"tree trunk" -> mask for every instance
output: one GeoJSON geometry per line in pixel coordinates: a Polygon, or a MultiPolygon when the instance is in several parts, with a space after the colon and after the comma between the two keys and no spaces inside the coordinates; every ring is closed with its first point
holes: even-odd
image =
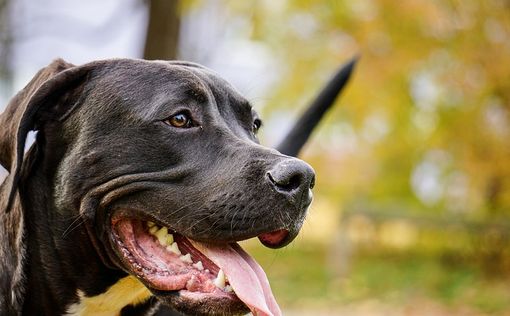
{"type": "Polygon", "coordinates": [[[179,29],[179,0],[149,0],[149,23],[146,38],[144,54],[144,58],[149,60],[158,59],[170,60],[177,58],[177,52],[179,29]]]}

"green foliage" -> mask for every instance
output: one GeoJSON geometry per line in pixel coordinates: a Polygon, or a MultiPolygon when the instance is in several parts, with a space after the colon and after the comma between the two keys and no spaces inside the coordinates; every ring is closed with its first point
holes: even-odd
{"type": "Polygon", "coordinates": [[[459,211],[468,216],[510,215],[510,65],[510,4],[504,0],[452,1],[377,1],[225,1],[233,13],[248,17],[252,24],[252,38],[269,46],[282,65],[283,75],[264,111],[269,118],[276,109],[292,111],[304,107],[340,63],[359,53],[362,57],[354,78],[346,93],[327,119],[308,148],[307,157],[319,169],[318,190],[329,190],[331,195],[341,195],[348,200],[361,198],[375,201],[391,198],[395,200],[405,199],[425,208],[440,208],[446,211],[459,211]],[[424,160],[437,168],[437,193],[432,197],[420,196],[411,185],[413,174],[424,160]]]}
{"type": "MultiPolygon", "coordinates": [[[[495,223],[508,225],[510,213],[510,3],[506,0],[413,0],[397,1],[353,0],[240,1],[224,0],[229,14],[249,20],[252,39],[270,48],[280,67],[281,76],[263,109],[263,115],[269,124],[283,114],[292,115],[305,107],[339,65],[358,53],[362,56],[349,86],[307,146],[304,157],[318,172],[316,192],[333,207],[352,213],[351,205],[372,205],[376,212],[382,213],[390,206],[397,217],[412,214],[416,218],[411,227],[427,217],[451,221],[459,230],[421,227],[415,244],[396,252],[375,244],[356,252],[343,279],[334,277],[327,263],[333,236],[318,245],[306,242],[274,254],[259,248],[254,249],[265,266],[278,296],[286,306],[314,306],[323,302],[332,306],[342,306],[352,301],[376,298],[402,305],[416,297],[432,298],[452,307],[466,306],[488,314],[497,314],[510,309],[508,236],[501,230],[493,234],[489,227],[495,223]],[[488,230],[477,231],[478,224],[488,230]],[[477,223],[474,229],[465,223],[477,223]]],[[[323,210],[312,208],[312,216],[319,216],[323,210]]],[[[263,142],[272,136],[262,134],[263,142]]],[[[358,228],[358,236],[367,232],[358,228]]]]}

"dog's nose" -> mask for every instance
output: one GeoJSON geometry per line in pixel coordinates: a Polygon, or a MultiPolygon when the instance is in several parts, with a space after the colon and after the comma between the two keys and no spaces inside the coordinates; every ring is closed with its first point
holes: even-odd
{"type": "Polygon", "coordinates": [[[315,173],[312,167],[303,161],[295,158],[290,158],[281,161],[274,166],[267,174],[268,179],[275,190],[293,199],[297,202],[310,203],[312,195],[307,192],[314,187],[315,181],[315,173]]]}

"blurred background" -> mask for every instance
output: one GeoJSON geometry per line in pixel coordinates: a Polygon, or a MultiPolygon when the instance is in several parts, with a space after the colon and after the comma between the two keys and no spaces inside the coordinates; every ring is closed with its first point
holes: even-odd
{"type": "Polygon", "coordinates": [[[327,0],[321,1],[134,0],[44,0],[0,0],[0,111],[12,95],[26,84],[36,71],[58,56],[77,64],[101,58],[122,57],[190,60],[211,67],[225,77],[252,102],[265,120],[261,138],[264,145],[275,145],[340,64],[360,53],[361,58],[349,85],[308,143],[302,157],[313,165],[318,175],[314,202],[301,235],[290,246],[276,251],[263,248],[258,242],[249,241],[244,244],[264,267],[285,315],[510,315],[510,0],[327,0]]]}

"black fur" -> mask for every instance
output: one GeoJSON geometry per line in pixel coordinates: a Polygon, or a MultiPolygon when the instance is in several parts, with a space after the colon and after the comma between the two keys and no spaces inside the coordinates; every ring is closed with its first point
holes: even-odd
{"type": "MultiPolygon", "coordinates": [[[[314,180],[313,170],[305,163],[258,144],[254,122],[257,118],[249,103],[228,84],[206,68],[190,63],[119,59],[94,62],[77,67],[59,59],[39,72],[24,90],[14,97],[0,118],[0,163],[10,172],[0,189],[0,315],[63,315],[70,304],[77,301],[77,289],[91,297],[100,294],[128,273],[111,244],[111,216],[118,213],[141,219],[156,219],[180,233],[195,240],[222,243],[237,241],[279,229],[288,229],[289,236],[275,247],[285,246],[296,236],[303,222],[311,197],[309,192],[314,180]],[[176,128],[165,121],[178,112],[186,112],[194,118],[193,125],[188,128],[176,128]],[[23,153],[27,132],[37,130],[36,142],[27,154],[23,153]]],[[[126,307],[123,313],[141,313],[141,309],[150,309],[158,300],[152,300],[137,307],[126,307]]],[[[206,313],[197,309],[196,314],[206,313]]]]}

